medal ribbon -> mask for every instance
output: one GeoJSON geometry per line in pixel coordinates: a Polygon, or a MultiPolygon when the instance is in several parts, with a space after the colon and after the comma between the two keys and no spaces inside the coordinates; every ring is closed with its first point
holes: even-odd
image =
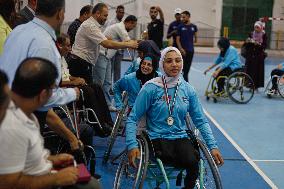
{"type": "Polygon", "coordinates": [[[168,94],[168,88],[166,82],[165,76],[162,76],[163,86],[164,84],[164,90],[166,98],[167,106],[168,106],[169,116],[172,116],[172,113],[176,102],[176,98],[179,87],[179,79],[178,81],[178,85],[177,83],[176,89],[174,94],[174,98],[173,101],[172,106],[170,106],[170,102],[168,94]]]}

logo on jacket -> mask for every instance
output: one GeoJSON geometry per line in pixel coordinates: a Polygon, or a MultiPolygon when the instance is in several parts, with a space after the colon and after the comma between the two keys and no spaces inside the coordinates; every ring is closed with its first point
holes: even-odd
{"type": "Polygon", "coordinates": [[[182,97],[182,101],[187,104],[189,103],[189,99],[186,97],[182,97]]]}

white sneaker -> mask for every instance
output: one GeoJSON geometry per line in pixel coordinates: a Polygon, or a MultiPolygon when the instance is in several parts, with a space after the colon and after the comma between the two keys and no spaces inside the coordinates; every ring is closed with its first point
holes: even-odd
{"type": "Polygon", "coordinates": [[[117,112],[119,110],[115,109],[117,108],[112,105],[111,105],[109,106],[108,107],[109,111],[113,112],[117,112]]]}

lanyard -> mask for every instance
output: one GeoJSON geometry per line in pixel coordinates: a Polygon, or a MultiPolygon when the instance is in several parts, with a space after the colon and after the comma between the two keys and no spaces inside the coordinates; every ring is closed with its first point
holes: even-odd
{"type": "Polygon", "coordinates": [[[170,102],[168,94],[168,88],[166,83],[165,76],[162,76],[163,86],[164,84],[164,90],[166,98],[167,105],[168,107],[169,115],[171,118],[173,111],[176,101],[177,94],[179,87],[179,81],[178,81],[174,95],[172,106],[170,106],[170,102]]]}

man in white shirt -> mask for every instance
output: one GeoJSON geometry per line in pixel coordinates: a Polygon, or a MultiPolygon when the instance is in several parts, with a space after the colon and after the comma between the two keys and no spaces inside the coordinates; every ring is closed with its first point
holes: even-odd
{"type": "MultiPolygon", "coordinates": [[[[115,55],[116,56],[113,56],[111,60],[112,64],[112,70],[113,82],[114,82],[120,79],[121,71],[121,62],[123,58],[123,56],[124,50],[118,50],[115,55]]],[[[125,14],[125,9],[123,5],[118,5],[116,9],[116,16],[112,19],[106,22],[105,27],[108,27],[114,24],[122,22],[123,18],[125,14]]]]}
{"type": "MultiPolygon", "coordinates": [[[[61,78],[61,57],[55,44],[56,38],[56,33],[60,28],[64,19],[65,9],[65,0],[38,0],[36,6],[36,17],[31,21],[26,24],[19,25],[11,32],[5,43],[3,53],[0,57],[0,67],[7,75],[9,79],[9,87],[12,84],[16,70],[23,60],[29,57],[38,57],[46,59],[52,62],[57,67],[58,73],[58,78],[56,78],[56,84],[59,85],[61,78]]],[[[53,120],[59,120],[59,117],[52,111],[48,111],[50,108],[69,103],[79,98],[80,92],[78,88],[57,88],[53,90],[53,94],[47,103],[36,112],[36,116],[38,117],[40,124],[44,127],[47,120],[52,120],[46,124],[58,134],[64,135],[66,139],[70,142],[72,149],[79,149],[78,141],[74,134],[67,129],[64,124],[59,125],[53,120]]]]}
{"type": "MultiPolygon", "coordinates": [[[[111,103],[111,100],[109,92],[111,88],[111,60],[115,55],[117,50],[112,49],[108,49],[103,47],[100,50],[99,56],[96,64],[94,68],[94,73],[93,77],[95,82],[103,86],[104,91],[107,102],[110,110],[115,110],[111,103]]],[[[110,26],[105,29],[104,34],[107,38],[111,38],[114,41],[122,42],[125,41],[129,41],[130,39],[128,32],[135,28],[137,24],[137,19],[134,15],[129,15],[123,22],[117,23],[110,26]]]]}
{"type": "Polygon", "coordinates": [[[93,83],[92,72],[93,66],[96,64],[99,53],[100,46],[107,48],[117,49],[132,48],[137,48],[138,44],[136,41],[129,41],[119,42],[108,39],[102,32],[101,29],[107,19],[108,15],[108,7],[103,3],[99,3],[95,5],[95,6],[92,12],[92,16],[81,25],[76,34],[75,40],[70,57],[68,61],[70,73],[72,76],[84,78],[87,83],[93,83]]]}
{"type": "MultiPolygon", "coordinates": [[[[57,68],[50,61],[40,58],[28,58],[22,62],[16,72],[12,87],[11,96],[12,100],[9,105],[6,115],[0,127],[0,183],[1,189],[25,189],[29,188],[38,189],[45,189],[64,186],[70,186],[70,188],[77,188],[81,184],[76,184],[78,177],[78,169],[72,165],[74,160],[72,155],[66,154],[59,154],[55,156],[49,155],[49,151],[43,148],[43,140],[39,130],[39,125],[36,118],[33,113],[37,109],[45,104],[52,95],[52,91],[56,86],[56,79],[58,76],[57,68]],[[63,168],[58,171],[52,172],[52,168],[63,168]]],[[[99,189],[99,184],[94,178],[88,184],[84,185],[86,188],[99,189]]]]}

